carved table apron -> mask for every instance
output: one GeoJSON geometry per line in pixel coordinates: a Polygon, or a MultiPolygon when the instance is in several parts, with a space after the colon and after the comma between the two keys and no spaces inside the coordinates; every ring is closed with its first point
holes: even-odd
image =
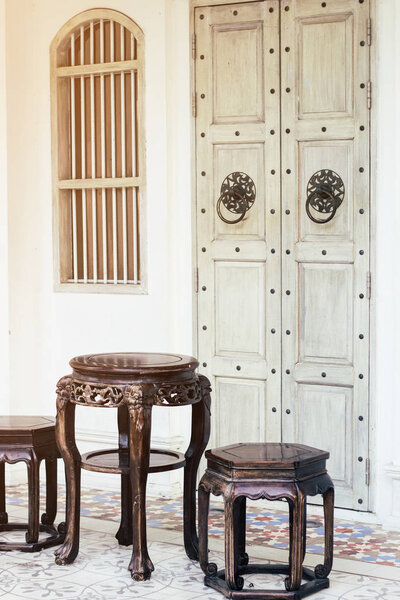
{"type": "Polygon", "coordinates": [[[196,529],[196,479],[199,462],[208,442],[210,433],[210,383],[206,377],[195,373],[198,363],[196,359],[187,356],[164,354],[115,353],[79,356],[71,360],[72,374],[64,377],[57,383],[57,403],[56,440],[65,465],[67,495],[66,506],[67,533],[64,544],[56,551],[56,563],[61,565],[74,562],[79,550],[80,491],[80,468],[121,474],[121,524],[116,536],[120,544],[133,546],[129,568],[132,578],[138,581],[149,579],[154,568],[147,551],[145,501],[148,472],[166,471],[184,466],[184,542],[187,555],[192,560],[198,560],[198,539],[196,529]],[[113,407],[118,408],[119,449],[88,453],[81,457],[75,442],[75,405],[94,407],[113,407]],[[175,406],[192,405],[191,441],[185,455],[172,451],[150,450],[152,406],[175,406]]]}

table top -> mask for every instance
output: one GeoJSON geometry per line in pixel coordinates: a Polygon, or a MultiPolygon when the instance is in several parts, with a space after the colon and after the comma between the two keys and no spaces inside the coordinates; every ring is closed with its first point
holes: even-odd
{"type": "Polygon", "coordinates": [[[120,377],[124,379],[134,379],[145,377],[153,377],[178,374],[185,372],[192,372],[198,367],[199,363],[194,357],[175,354],[159,353],[148,353],[118,352],[114,353],[91,354],[74,357],[69,363],[73,370],[73,376],[94,377],[120,377]]]}
{"type": "Polygon", "coordinates": [[[290,468],[296,467],[320,460],[325,460],[329,458],[329,452],[299,444],[279,443],[240,443],[206,451],[206,458],[211,459],[215,459],[219,462],[223,463],[230,467],[257,469],[261,468],[268,469],[290,468]]]}
{"type": "Polygon", "coordinates": [[[44,429],[55,426],[55,419],[50,417],[32,416],[0,416],[0,433],[23,431],[32,431],[40,429],[44,429]]]}

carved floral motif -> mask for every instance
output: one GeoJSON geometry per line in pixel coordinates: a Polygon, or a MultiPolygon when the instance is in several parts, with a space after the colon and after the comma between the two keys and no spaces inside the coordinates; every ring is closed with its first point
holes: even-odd
{"type": "Polygon", "coordinates": [[[123,402],[124,396],[124,389],[116,386],[101,386],[76,382],[72,382],[71,389],[71,401],[77,404],[81,404],[99,406],[110,406],[114,407],[118,406],[123,402]]]}
{"type": "Polygon", "coordinates": [[[179,405],[192,404],[201,400],[201,387],[199,381],[196,380],[190,383],[166,384],[155,389],[154,404],[159,405],[172,405],[174,406],[179,405]]]}

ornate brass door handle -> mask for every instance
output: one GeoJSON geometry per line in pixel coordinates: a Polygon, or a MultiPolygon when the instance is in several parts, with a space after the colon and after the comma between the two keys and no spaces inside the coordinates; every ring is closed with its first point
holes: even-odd
{"type": "Polygon", "coordinates": [[[240,172],[231,172],[224,180],[221,186],[220,193],[216,206],[217,214],[222,221],[229,224],[235,224],[240,222],[245,216],[247,211],[251,208],[255,201],[256,195],[256,190],[254,182],[246,173],[240,172]],[[228,219],[222,212],[222,205],[229,212],[239,216],[233,219],[228,219]]]}
{"type": "Polygon", "coordinates": [[[307,187],[306,213],[311,220],[318,224],[322,224],[327,223],[333,219],[337,210],[343,201],[345,193],[344,183],[339,175],[333,171],[328,169],[323,169],[313,174],[308,182],[307,187]],[[311,209],[316,212],[327,216],[319,218],[313,213],[311,209]]]}

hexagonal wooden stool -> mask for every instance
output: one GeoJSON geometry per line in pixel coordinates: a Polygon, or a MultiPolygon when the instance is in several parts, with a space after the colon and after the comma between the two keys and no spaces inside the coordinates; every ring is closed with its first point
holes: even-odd
{"type": "Polygon", "coordinates": [[[65,537],[65,524],[60,524],[57,530],[54,525],[57,508],[57,460],[60,456],[55,439],[55,420],[49,417],[21,416],[0,416],[0,532],[27,529],[25,537],[27,543],[0,542],[0,550],[17,550],[29,552],[33,552],[62,543],[65,537]],[[13,464],[21,461],[27,463],[28,477],[28,523],[8,523],[5,499],[5,463],[13,464]],[[39,470],[41,459],[46,461],[46,511],[42,516],[39,525],[39,500],[40,496],[39,481],[39,470]],[[39,532],[51,534],[39,542],[39,532]]]}
{"type": "Polygon", "coordinates": [[[326,471],[326,462],[330,453],[298,444],[270,443],[243,443],[206,451],[207,469],[199,484],[199,558],[201,567],[205,575],[204,584],[223,593],[227,598],[268,600],[287,599],[298,600],[329,586],[328,576],[332,568],[333,554],[333,521],[334,489],[332,481],[326,471]],[[289,565],[248,565],[249,559],[245,551],[246,497],[255,500],[262,498],[270,500],[286,499],[289,505],[290,542],[289,565]],[[317,566],[313,571],[303,567],[306,545],[306,497],[323,494],[325,525],[325,550],[324,563],[317,566]],[[219,571],[216,564],[208,562],[208,517],[210,493],[223,496],[225,511],[225,569],[219,571]],[[285,574],[285,590],[243,589],[244,584],[243,575],[255,573],[285,574]]]}

